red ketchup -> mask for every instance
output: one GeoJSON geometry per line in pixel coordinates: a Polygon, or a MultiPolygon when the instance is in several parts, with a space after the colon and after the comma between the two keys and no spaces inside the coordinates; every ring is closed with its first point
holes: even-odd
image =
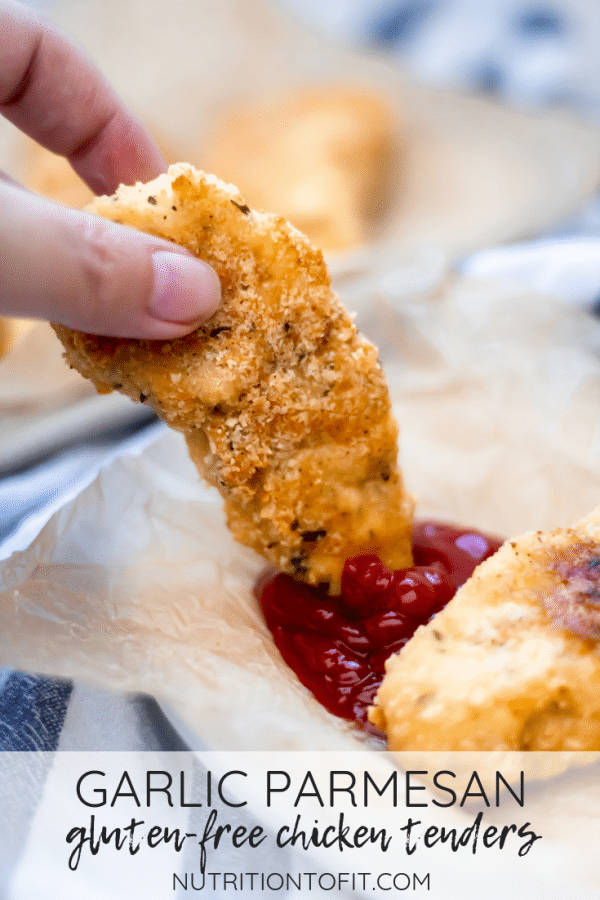
{"type": "Polygon", "coordinates": [[[272,575],[258,587],[258,592],[265,619],[283,659],[321,704],[337,716],[354,721],[367,732],[380,733],[368,722],[367,711],[383,678],[385,661],[391,654],[399,652],[420,625],[427,623],[445,606],[479,563],[493,554],[502,543],[501,539],[470,529],[463,529],[433,521],[416,521],[413,530],[414,567],[392,572],[374,555],[357,557],[346,562],[342,576],[342,593],[340,597],[330,597],[323,588],[308,587],[283,574],[272,575]]]}

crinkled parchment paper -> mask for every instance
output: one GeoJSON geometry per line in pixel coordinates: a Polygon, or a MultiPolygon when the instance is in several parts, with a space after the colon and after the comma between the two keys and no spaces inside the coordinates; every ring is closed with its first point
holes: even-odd
{"type": "MultiPolygon", "coordinates": [[[[219,497],[199,483],[179,435],[169,432],[140,456],[119,459],[101,472],[94,483],[53,517],[28,550],[14,554],[0,569],[0,664],[81,679],[111,689],[148,692],[169,706],[208,746],[221,749],[338,749],[365,746],[351,728],[318,705],[279,658],[251,591],[263,561],[231,540],[225,526],[219,497]]],[[[600,364],[597,354],[600,326],[589,314],[550,296],[536,294],[499,282],[478,282],[442,274],[435,260],[425,257],[411,270],[356,273],[351,281],[340,282],[340,290],[366,333],[379,343],[401,429],[401,457],[407,484],[418,497],[418,513],[510,535],[529,529],[571,524],[600,502],[599,454],[600,364]]]]}
{"type": "Polygon", "coordinates": [[[234,543],[226,528],[218,494],[201,486],[180,437],[172,432],[142,456],[122,459],[102,471],[94,483],[53,517],[29,550],[12,556],[2,570],[2,663],[82,679],[113,689],[148,692],[173,705],[188,723],[199,724],[210,746],[260,748],[271,733],[277,748],[296,747],[301,728],[314,720],[316,746],[325,749],[333,731],[334,746],[345,747],[344,736],[329,725],[327,713],[303,696],[278,658],[252,597],[253,582],[263,567],[262,561],[234,543]]]}

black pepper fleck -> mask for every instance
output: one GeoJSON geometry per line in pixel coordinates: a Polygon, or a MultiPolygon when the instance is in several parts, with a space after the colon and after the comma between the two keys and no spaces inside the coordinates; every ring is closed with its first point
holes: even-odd
{"type": "Polygon", "coordinates": [[[304,561],[302,557],[292,557],[290,562],[294,568],[295,574],[299,576],[305,575],[308,571],[308,567],[302,564],[304,561]]]}
{"type": "Polygon", "coordinates": [[[301,534],[302,540],[306,542],[315,542],[320,540],[325,537],[327,533],[325,529],[319,529],[312,531],[306,531],[301,534]]]}
{"type": "Polygon", "coordinates": [[[210,333],[210,337],[213,338],[217,336],[221,333],[230,331],[233,329],[229,326],[220,326],[213,329],[210,333]]]}

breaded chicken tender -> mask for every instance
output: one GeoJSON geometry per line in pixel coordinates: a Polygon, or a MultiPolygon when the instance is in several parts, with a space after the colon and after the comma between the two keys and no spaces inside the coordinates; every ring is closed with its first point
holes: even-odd
{"type": "Polygon", "coordinates": [[[221,491],[230,528],[238,541],[254,549],[278,568],[310,583],[329,583],[331,593],[338,593],[344,560],[360,553],[377,552],[388,566],[396,568],[410,565],[412,501],[404,490],[397,462],[397,432],[385,378],[374,347],[360,336],[345,309],[332,292],[322,256],[305,237],[281,217],[251,210],[233,186],[180,163],[148,185],[122,186],[113,197],[97,198],[89,208],[92,212],[183,245],[216,268],[223,287],[223,305],[205,325],[186,337],[167,341],[116,339],[79,333],[62,326],[54,326],[65,347],[67,361],[95,383],[99,391],[118,390],[153,407],[167,423],[185,434],[191,457],[206,480],[221,491]]]}
{"type": "Polygon", "coordinates": [[[386,731],[390,750],[550,750],[570,751],[600,750],[600,507],[576,528],[534,533],[506,542],[494,556],[482,563],[445,609],[425,626],[419,629],[400,653],[386,661],[386,675],[370,711],[372,721],[386,731]]]}

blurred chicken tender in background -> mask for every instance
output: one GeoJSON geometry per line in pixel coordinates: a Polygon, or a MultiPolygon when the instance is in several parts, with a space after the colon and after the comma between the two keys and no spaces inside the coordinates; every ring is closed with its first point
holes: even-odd
{"type": "Polygon", "coordinates": [[[371,94],[351,89],[328,87],[311,87],[291,91],[265,103],[246,104],[224,114],[203,157],[203,167],[236,184],[252,208],[276,210],[326,253],[347,250],[373,239],[389,208],[398,159],[394,117],[386,102],[371,94]]]}
{"type": "Polygon", "coordinates": [[[7,317],[0,317],[0,359],[8,355],[13,348],[32,328],[36,324],[34,320],[24,320],[7,317]]]}
{"type": "Polygon", "coordinates": [[[79,177],[65,158],[52,153],[32,140],[24,137],[25,145],[24,153],[25,159],[25,186],[31,190],[54,201],[67,206],[80,209],[94,197],[93,193],[79,177]]]}

